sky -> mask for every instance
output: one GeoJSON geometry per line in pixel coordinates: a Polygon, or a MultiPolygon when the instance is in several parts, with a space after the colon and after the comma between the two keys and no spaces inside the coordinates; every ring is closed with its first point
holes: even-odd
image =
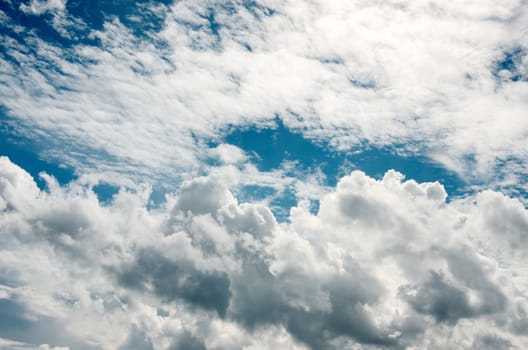
{"type": "Polygon", "coordinates": [[[528,343],[528,4],[526,0],[480,1],[396,0],[376,1],[350,0],[139,0],[0,0],[0,349],[260,350],[271,349],[325,350],[340,349],[527,349],[528,343]]]}

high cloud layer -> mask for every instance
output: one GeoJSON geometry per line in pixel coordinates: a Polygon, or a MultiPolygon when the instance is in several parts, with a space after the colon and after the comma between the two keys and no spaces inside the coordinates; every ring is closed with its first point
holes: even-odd
{"type": "Polygon", "coordinates": [[[335,149],[346,150],[366,143],[377,146],[400,145],[400,151],[413,151],[429,157],[479,183],[522,186],[517,179],[526,175],[527,106],[527,3],[521,0],[495,1],[389,1],[383,2],[351,1],[168,1],[116,6],[100,0],[85,9],[82,1],[34,0],[24,4],[7,1],[1,13],[1,68],[0,101],[17,132],[44,145],[45,156],[76,168],[80,174],[95,173],[117,181],[126,177],[170,180],[176,175],[202,172],[207,139],[220,139],[228,126],[267,123],[278,115],[286,125],[313,139],[329,141],[335,149]]]}
{"type": "Polygon", "coordinates": [[[103,206],[89,187],[74,182],[62,187],[43,173],[49,190],[41,191],[31,176],[4,156],[0,160],[0,339],[0,348],[143,349],[421,349],[520,349],[528,347],[528,281],[524,264],[527,253],[528,213],[519,201],[490,190],[447,203],[445,189],[438,183],[418,183],[390,170],[378,181],[357,170],[342,178],[334,189],[322,196],[319,211],[313,215],[304,201],[290,210],[290,223],[277,223],[268,206],[237,202],[222,176],[199,177],[185,183],[159,208],[147,209],[149,188],[136,192],[122,190],[103,206]]]}

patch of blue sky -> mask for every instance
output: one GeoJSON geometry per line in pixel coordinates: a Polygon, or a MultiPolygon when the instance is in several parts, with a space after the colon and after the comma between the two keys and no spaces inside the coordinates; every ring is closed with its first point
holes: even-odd
{"type": "Polygon", "coordinates": [[[159,208],[162,204],[166,202],[166,196],[168,193],[175,192],[176,189],[173,187],[168,188],[167,186],[163,186],[160,184],[155,184],[152,188],[152,192],[151,192],[147,206],[148,209],[159,208]]]}
{"type": "Polygon", "coordinates": [[[522,81],[528,81],[528,67],[523,68],[523,65],[528,65],[526,61],[527,50],[523,47],[514,47],[514,48],[504,51],[501,58],[495,62],[492,68],[492,75],[499,81],[504,81],[504,80],[513,82],[522,81]]]}
{"type": "Polygon", "coordinates": [[[98,199],[98,201],[104,205],[104,204],[108,204],[112,202],[113,196],[119,192],[120,188],[120,187],[110,184],[103,182],[102,182],[92,187],[92,191],[97,195],[98,199]]]}
{"type": "MultiPolygon", "coordinates": [[[[362,170],[368,175],[380,179],[388,170],[393,169],[403,173],[407,178],[422,182],[438,181],[443,184],[450,195],[456,195],[468,184],[455,173],[421,155],[408,156],[398,154],[398,149],[392,148],[365,147],[346,152],[337,151],[325,142],[314,141],[306,138],[299,132],[287,128],[278,118],[274,127],[266,128],[241,128],[231,130],[226,136],[224,141],[242,149],[250,155],[260,171],[268,171],[280,168],[286,161],[295,166],[299,173],[310,171],[319,170],[325,175],[325,185],[334,186],[340,178],[355,169],[362,170]]],[[[402,149],[406,145],[401,145],[402,149]]]]}
{"type": "Polygon", "coordinates": [[[305,169],[317,165],[323,170],[323,173],[328,174],[332,173],[333,167],[337,162],[334,158],[338,153],[329,153],[322,147],[311,141],[306,139],[299,133],[293,132],[283,125],[280,119],[276,119],[276,123],[275,127],[269,128],[261,128],[257,127],[247,128],[234,128],[229,131],[224,140],[224,142],[237,146],[248,153],[259,169],[261,171],[268,171],[281,168],[284,162],[291,161],[297,162],[305,169]]]}
{"type": "Polygon", "coordinates": [[[40,189],[45,189],[46,185],[43,179],[40,178],[39,173],[44,172],[56,178],[59,183],[63,185],[69,183],[77,178],[73,169],[65,165],[45,160],[41,157],[42,148],[37,141],[28,138],[17,131],[12,124],[8,123],[5,110],[0,109],[0,155],[9,157],[11,161],[21,167],[33,177],[40,189]]]}
{"type": "Polygon", "coordinates": [[[393,169],[405,175],[407,179],[413,179],[419,182],[432,182],[437,181],[441,183],[444,187],[449,196],[456,196],[465,194],[468,183],[455,173],[447,169],[441,165],[422,155],[399,155],[397,149],[393,148],[377,148],[375,147],[358,151],[348,158],[358,169],[363,171],[368,175],[375,178],[381,178],[387,170],[393,169]]]}

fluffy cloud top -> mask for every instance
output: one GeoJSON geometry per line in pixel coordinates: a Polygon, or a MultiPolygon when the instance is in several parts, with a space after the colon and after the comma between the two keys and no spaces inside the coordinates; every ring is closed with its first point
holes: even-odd
{"type": "Polygon", "coordinates": [[[74,183],[62,188],[47,176],[49,191],[41,191],[25,171],[4,157],[0,158],[0,259],[2,268],[0,272],[0,337],[19,342],[22,348],[47,344],[75,349],[267,349],[271,348],[318,349],[430,348],[487,349],[523,348],[527,346],[528,281],[522,264],[526,256],[528,213],[518,201],[490,191],[448,203],[444,189],[439,183],[417,183],[392,170],[378,181],[357,170],[341,179],[336,188],[322,197],[319,211],[315,215],[302,205],[291,209],[290,223],[277,224],[269,208],[260,204],[238,203],[221,177],[200,177],[184,183],[159,209],[147,209],[148,191],[134,193],[121,190],[108,205],[102,205],[89,187],[74,183]]]}

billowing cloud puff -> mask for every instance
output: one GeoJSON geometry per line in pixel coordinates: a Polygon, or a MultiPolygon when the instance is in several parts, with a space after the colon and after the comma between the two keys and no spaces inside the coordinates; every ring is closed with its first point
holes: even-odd
{"type": "Polygon", "coordinates": [[[158,208],[148,208],[148,190],[135,192],[122,190],[103,206],[89,187],[74,182],[61,187],[47,176],[48,190],[42,191],[24,170],[4,157],[0,159],[0,267],[0,335],[11,348],[66,347],[73,349],[374,349],[426,348],[431,349],[507,349],[528,347],[528,283],[522,263],[526,256],[528,212],[517,200],[489,191],[446,203],[446,193],[440,183],[418,183],[390,170],[378,181],[357,170],[342,178],[335,188],[321,198],[319,212],[313,213],[302,205],[292,208],[287,223],[277,223],[269,208],[261,204],[238,203],[221,177],[201,177],[186,182],[158,208]]]}

